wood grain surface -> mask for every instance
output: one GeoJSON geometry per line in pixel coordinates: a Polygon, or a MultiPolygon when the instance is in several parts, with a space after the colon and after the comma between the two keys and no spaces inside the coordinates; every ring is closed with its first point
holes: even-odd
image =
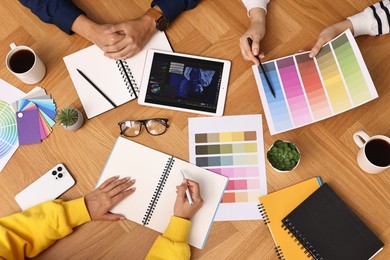
{"type": "MultiPolygon", "coordinates": [[[[364,173],[356,163],[357,147],[352,138],[354,131],[363,130],[370,135],[380,134],[390,136],[390,34],[379,37],[360,36],[357,41],[379,95],[378,99],[339,115],[295,130],[271,136],[263,116],[265,151],[278,139],[290,140],[297,144],[303,157],[298,168],[291,172],[283,174],[275,171],[266,163],[268,192],[272,192],[318,175],[323,181],[328,183],[379,237],[385,244],[384,250],[374,259],[390,259],[390,170],[374,175],[364,173]]],[[[0,207],[0,217],[18,212],[19,208],[14,199],[17,193],[57,163],[64,163],[77,181],[76,185],[60,197],[66,200],[77,198],[90,192],[96,183],[119,133],[117,122],[122,120],[161,117],[169,118],[170,127],[165,135],[153,137],[144,132],[135,141],[188,161],[188,118],[200,115],[141,106],[133,101],[85,122],[82,128],[73,133],[55,124],[52,134],[41,143],[19,147],[0,175],[1,202],[0,207]]],[[[224,115],[264,114],[250,63],[243,60],[238,44],[239,38],[245,31],[249,23],[246,11],[240,0],[203,0],[196,8],[183,14],[174,21],[166,32],[175,52],[200,55],[231,60],[232,66],[224,115]]],[[[10,43],[32,46],[46,66],[47,73],[43,81],[38,84],[51,94],[59,108],[69,105],[84,111],[63,61],[63,57],[90,45],[88,41],[77,35],[68,36],[53,25],[43,23],[18,1],[2,0],[0,4],[0,77],[26,92],[36,86],[24,84],[8,71],[4,62],[10,43]]],[[[360,11],[376,1],[368,0],[321,1],[317,0],[285,1],[272,0],[268,7],[267,32],[262,44],[262,49],[266,54],[265,61],[312,48],[321,30],[328,26],[360,11]]],[[[114,222],[92,222],[79,227],[69,236],[60,240],[35,259],[143,259],[159,233],[127,220],[114,222]]],[[[192,259],[277,259],[272,238],[267,228],[262,221],[214,222],[204,250],[192,249],[192,259]]],[[[139,17],[149,8],[150,1],[110,0],[75,0],[77,4],[92,18],[102,23],[115,23],[139,17]]]]}

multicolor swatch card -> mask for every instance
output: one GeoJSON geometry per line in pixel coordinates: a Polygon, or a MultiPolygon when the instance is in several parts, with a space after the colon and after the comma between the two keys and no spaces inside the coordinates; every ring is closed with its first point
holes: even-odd
{"type": "Polygon", "coordinates": [[[378,97],[376,90],[355,40],[350,31],[349,29],[324,46],[315,58],[311,59],[308,52],[301,53],[263,63],[264,68],[275,92],[276,97],[273,96],[261,69],[257,65],[252,67],[255,76],[268,125],[271,135],[279,133],[307,125],[338,114],[363,104],[378,97]]]}
{"type": "Polygon", "coordinates": [[[265,170],[262,119],[261,115],[244,115],[240,116],[209,117],[193,118],[189,118],[189,142],[190,162],[211,171],[229,178],[228,184],[214,220],[218,221],[229,220],[253,220],[262,218],[257,207],[258,202],[256,198],[267,194],[266,174],[265,170]]]}
{"type": "Polygon", "coordinates": [[[36,87],[25,95],[24,98],[17,101],[12,104],[14,111],[16,111],[17,124],[19,144],[21,145],[37,143],[49,136],[55,123],[56,110],[56,106],[53,99],[48,95],[44,89],[40,87],[36,87]]]}
{"type": "Polygon", "coordinates": [[[19,146],[18,141],[17,129],[16,120],[15,114],[11,106],[11,103],[23,97],[26,94],[15,87],[1,79],[0,80],[0,172],[4,168],[6,164],[10,159],[19,146]]]}

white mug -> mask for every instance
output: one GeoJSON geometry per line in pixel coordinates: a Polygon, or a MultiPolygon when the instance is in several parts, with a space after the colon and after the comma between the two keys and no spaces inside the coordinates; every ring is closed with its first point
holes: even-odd
{"type": "Polygon", "coordinates": [[[390,167],[390,138],[386,136],[380,135],[376,135],[371,137],[363,131],[357,131],[353,136],[354,141],[358,145],[360,149],[357,155],[357,162],[361,169],[368,173],[376,174],[382,172],[390,167]]]}
{"type": "Polygon", "coordinates": [[[46,73],[46,67],[40,59],[32,49],[26,46],[16,46],[14,43],[10,44],[11,50],[7,55],[6,60],[6,65],[9,71],[10,71],[17,77],[22,81],[27,84],[34,84],[40,82],[44,77],[46,73]]]}

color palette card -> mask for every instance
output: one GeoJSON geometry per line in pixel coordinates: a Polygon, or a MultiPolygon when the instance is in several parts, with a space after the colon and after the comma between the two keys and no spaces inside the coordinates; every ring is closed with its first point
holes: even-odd
{"type": "Polygon", "coordinates": [[[264,68],[275,91],[276,97],[272,95],[262,70],[256,65],[252,66],[268,125],[271,135],[283,132],[304,126],[330,117],[354,108],[379,97],[355,40],[351,32],[347,30],[324,46],[315,58],[311,59],[308,52],[301,53],[262,63],[264,68]]]}
{"type": "Polygon", "coordinates": [[[17,130],[16,119],[14,111],[11,106],[11,103],[23,97],[26,94],[15,87],[1,79],[0,80],[0,172],[2,170],[15,152],[19,146],[18,139],[17,130]]]}
{"type": "Polygon", "coordinates": [[[259,211],[257,207],[258,203],[257,198],[267,194],[266,176],[264,158],[264,149],[262,123],[262,119],[261,115],[244,115],[240,116],[208,117],[189,118],[189,142],[190,162],[211,171],[229,178],[228,184],[214,220],[218,221],[233,220],[253,220],[262,219],[259,211]]]}
{"type": "Polygon", "coordinates": [[[40,87],[36,87],[25,95],[24,98],[17,101],[11,105],[16,112],[18,135],[19,143],[20,145],[37,143],[49,136],[55,123],[56,110],[56,106],[53,99],[48,95],[44,89],[40,87]]]}

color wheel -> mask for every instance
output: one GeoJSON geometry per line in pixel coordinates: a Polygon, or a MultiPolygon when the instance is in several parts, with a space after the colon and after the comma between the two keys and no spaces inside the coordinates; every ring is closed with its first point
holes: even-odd
{"type": "Polygon", "coordinates": [[[16,145],[18,138],[17,132],[17,128],[15,114],[11,107],[7,102],[0,100],[0,158],[2,158],[7,154],[9,153],[12,148],[16,145]]]}

